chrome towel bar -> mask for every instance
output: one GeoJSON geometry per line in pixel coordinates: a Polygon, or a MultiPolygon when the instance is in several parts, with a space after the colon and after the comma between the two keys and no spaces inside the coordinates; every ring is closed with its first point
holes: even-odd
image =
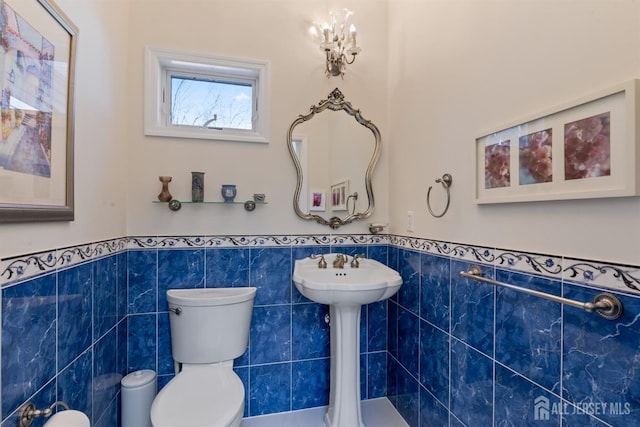
{"type": "Polygon", "coordinates": [[[601,293],[595,296],[593,302],[581,302],[554,295],[501,282],[488,278],[482,277],[482,268],[476,265],[472,267],[468,272],[460,271],[460,276],[473,279],[527,294],[579,308],[589,312],[595,311],[603,317],[609,320],[614,320],[619,318],[623,312],[623,303],[615,296],[608,293],[601,293]]]}

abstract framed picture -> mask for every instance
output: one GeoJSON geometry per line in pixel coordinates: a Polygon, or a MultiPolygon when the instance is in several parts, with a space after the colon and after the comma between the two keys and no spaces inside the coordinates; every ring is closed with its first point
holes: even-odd
{"type": "Polygon", "coordinates": [[[349,191],[349,180],[345,180],[331,186],[331,206],[333,211],[342,211],[347,210],[347,199],[349,191]]]}
{"type": "Polygon", "coordinates": [[[640,194],[640,143],[636,125],[638,118],[639,80],[633,80],[598,93],[483,133],[475,140],[476,178],[475,199],[477,204],[515,202],[636,196],[640,194]]]}
{"type": "Polygon", "coordinates": [[[0,177],[0,222],[49,221],[72,221],[74,217],[73,175],[74,123],[74,87],[76,47],[78,30],[52,0],[25,1],[21,0],[0,0],[0,78],[1,100],[0,177]]]}

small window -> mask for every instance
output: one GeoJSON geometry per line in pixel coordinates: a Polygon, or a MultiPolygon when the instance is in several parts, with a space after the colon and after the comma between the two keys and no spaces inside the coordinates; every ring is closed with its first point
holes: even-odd
{"type": "Polygon", "coordinates": [[[212,78],[208,76],[200,76],[177,72],[169,74],[170,100],[170,118],[172,126],[194,126],[220,129],[253,130],[253,118],[258,115],[254,108],[254,82],[226,81],[212,78]]]}
{"type": "Polygon", "coordinates": [[[145,114],[145,135],[257,142],[268,142],[267,86],[268,82],[268,63],[251,60],[243,60],[157,49],[147,47],[146,52],[145,114]]]}

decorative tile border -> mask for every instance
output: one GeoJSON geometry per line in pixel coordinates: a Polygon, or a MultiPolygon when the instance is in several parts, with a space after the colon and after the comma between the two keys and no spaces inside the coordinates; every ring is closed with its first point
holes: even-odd
{"type": "Polygon", "coordinates": [[[446,256],[451,256],[455,246],[458,245],[434,240],[415,238],[411,238],[404,236],[399,236],[393,235],[389,237],[391,245],[407,249],[410,249],[424,252],[435,255],[446,256]]]}
{"type": "Polygon", "coordinates": [[[592,287],[611,290],[640,296],[640,266],[631,266],[601,263],[593,261],[579,260],[552,255],[538,254],[483,247],[393,235],[388,237],[391,245],[407,249],[479,263],[490,264],[497,268],[507,269],[561,280],[592,287]]]}
{"type": "Polygon", "coordinates": [[[0,260],[0,288],[5,286],[50,273],[92,260],[111,255],[123,251],[127,248],[127,238],[122,238],[115,239],[53,250],[6,258],[0,260]]]}
{"type": "Polygon", "coordinates": [[[329,246],[331,243],[331,235],[300,235],[298,236],[292,236],[292,246],[329,246]]]}
{"type": "Polygon", "coordinates": [[[246,246],[269,247],[276,247],[291,246],[292,238],[291,236],[284,236],[274,235],[270,236],[250,236],[246,238],[246,246]]]}
{"type": "Polygon", "coordinates": [[[158,239],[155,237],[146,237],[134,236],[129,238],[127,244],[127,250],[144,249],[149,249],[156,248],[158,239]]]}
{"type": "Polygon", "coordinates": [[[94,243],[94,251],[96,255],[100,256],[104,255],[108,255],[123,251],[127,248],[128,238],[120,238],[94,243]]]}
{"type": "Polygon", "coordinates": [[[199,236],[168,236],[166,237],[160,237],[156,238],[156,249],[165,249],[188,248],[197,248],[206,246],[206,241],[203,237],[199,236]]]}
{"type": "Polygon", "coordinates": [[[46,274],[55,271],[57,267],[57,263],[56,250],[4,259],[0,260],[0,284],[3,288],[6,284],[46,274]]]}
{"type": "Polygon", "coordinates": [[[379,235],[363,234],[357,235],[335,235],[331,236],[331,245],[337,246],[356,245],[386,244],[388,243],[388,239],[382,238],[384,237],[379,235]]]}
{"type": "Polygon", "coordinates": [[[274,247],[288,246],[292,245],[293,238],[290,236],[279,236],[276,235],[272,236],[159,236],[155,237],[143,236],[129,237],[128,249],[149,249],[153,248],[158,249],[199,248],[219,248],[250,247],[254,246],[265,247],[275,246],[274,247]]]}
{"type": "Polygon", "coordinates": [[[564,260],[566,266],[563,271],[563,280],[569,282],[586,284],[590,286],[610,288],[617,291],[640,295],[640,267],[606,264],[591,261],[568,259],[564,260]]]}
{"type": "Polygon", "coordinates": [[[71,267],[80,263],[92,260],[97,257],[94,256],[93,244],[86,244],[77,246],[59,249],[56,253],[58,269],[71,267]]]}
{"type": "Polygon", "coordinates": [[[395,246],[406,249],[421,250],[426,251],[426,249],[423,245],[427,242],[430,242],[427,240],[402,236],[390,235],[390,243],[395,246]]]}
{"type": "Polygon", "coordinates": [[[397,247],[466,261],[492,265],[496,268],[503,268],[593,287],[609,289],[640,296],[640,266],[631,266],[601,263],[594,261],[565,258],[558,256],[528,253],[395,235],[354,234],[350,235],[267,235],[245,236],[137,236],[108,240],[8,258],[0,259],[0,286],[2,287],[126,250],[156,249],[200,248],[331,246],[364,245],[382,245],[389,244],[397,247]]]}
{"type": "Polygon", "coordinates": [[[562,269],[563,261],[562,257],[558,257],[546,255],[523,253],[513,251],[497,250],[494,263],[496,267],[508,269],[553,278],[560,280],[562,277],[562,269]]]}
{"type": "Polygon", "coordinates": [[[494,250],[482,247],[453,244],[451,246],[451,252],[450,256],[457,259],[472,262],[492,264],[495,259],[494,250]]]}
{"type": "Polygon", "coordinates": [[[137,236],[129,238],[128,249],[149,249],[154,248],[158,249],[191,248],[198,247],[211,248],[242,247],[273,247],[296,246],[330,246],[388,244],[390,239],[385,235],[364,235],[265,235],[243,236],[137,236]]]}

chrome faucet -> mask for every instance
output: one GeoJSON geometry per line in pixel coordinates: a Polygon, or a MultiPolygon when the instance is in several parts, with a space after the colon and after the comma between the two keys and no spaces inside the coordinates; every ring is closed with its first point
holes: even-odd
{"type": "Polygon", "coordinates": [[[336,268],[340,268],[340,269],[344,268],[344,264],[348,261],[348,256],[343,254],[337,254],[336,258],[333,262],[333,267],[336,268]]]}
{"type": "Polygon", "coordinates": [[[358,258],[363,259],[367,258],[365,254],[355,254],[352,259],[351,264],[350,263],[351,268],[359,268],[359,263],[358,258]]]}

